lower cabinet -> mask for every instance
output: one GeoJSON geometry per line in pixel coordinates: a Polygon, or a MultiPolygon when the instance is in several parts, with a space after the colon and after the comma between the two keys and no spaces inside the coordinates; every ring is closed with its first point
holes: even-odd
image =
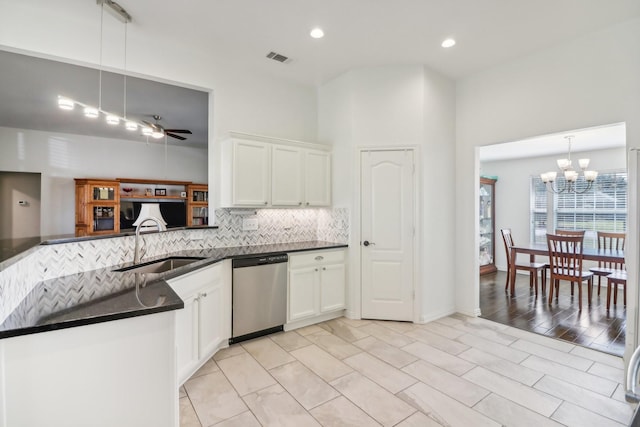
{"type": "Polygon", "coordinates": [[[345,308],[345,250],[323,250],[289,255],[288,311],[287,321],[291,322],[308,318],[332,311],[340,310],[345,308]]]}
{"type": "Polygon", "coordinates": [[[224,284],[224,263],[217,263],[212,266],[203,268],[168,281],[172,288],[184,300],[184,310],[175,310],[177,361],[178,384],[182,384],[205,362],[219,349],[226,344],[227,338],[225,316],[227,312],[225,303],[227,291],[224,284]]]}

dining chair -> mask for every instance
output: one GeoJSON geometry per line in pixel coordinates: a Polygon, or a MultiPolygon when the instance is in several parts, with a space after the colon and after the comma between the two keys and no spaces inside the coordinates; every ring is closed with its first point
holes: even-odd
{"type": "Polygon", "coordinates": [[[514,245],[511,229],[507,228],[505,229],[501,229],[503,240],[505,246],[507,263],[507,277],[505,287],[505,291],[508,290],[512,269],[528,271],[530,278],[530,288],[534,287],[536,296],[538,293],[538,274],[540,272],[542,292],[545,293],[546,286],[545,263],[537,263],[533,262],[523,263],[517,263],[517,259],[511,259],[511,249],[514,245]]]}
{"type": "Polygon", "coordinates": [[[621,270],[608,275],[607,278],[607,303],[606,308],[609,312],[610,305],[610,301],[611,293],[613,293],[614,301],[614,305],[617,305],[617,294],[618,284],[623,284],[623,291],[624,305],[626,308],[626,289],[627,275],[626,271],[621,270]]]}
{"type": "MultiPolygon", "coordinates": [[[[555,229],[555,234],[557,235],[574,236],[584,236],[585,234],[585,230],[571,230],[555,229]]],[[[572,281],[571,286],[571,296],[575,295],[574,294],[574,284],[572,281]]],[[[547,264],[547,269],[551,267],[547,264]]],[[[545,270],[545,275],[546,273],[546,268],[545,270]]]]}
{"type": "Polygon", "coordinates": [[[579,310],[582,310],[582,282],[587,281],[588,293],[588,304],[591,305],[591,299],[593,279],[593,273],[582,271],[583,261],[583,244],[584,236],[576,235],[559,235],[547,234],[547,242],[549,254],[550,268],[550,276],[551,284],[549,287],[549,305],[553,300],[554,287],[556,290],[556,299],[559,292],[559,284],[561,280],[567,281],[578,284],[579,296],[579,310]]]}
{"type": "MultiPolygon", "coordinates": [[[[598,231],[597,234],[598,246],[598,250],[624,250],[626,233],[602,232],[598,231]]],[[[590,268],[590,271],[594,273],[594,275],[598,276],[598,295],[600,295],[601,279],[615,273],[624,273],[626,269],[623,262],[615,262],[599,261],[597,267],[590,268]]]]}

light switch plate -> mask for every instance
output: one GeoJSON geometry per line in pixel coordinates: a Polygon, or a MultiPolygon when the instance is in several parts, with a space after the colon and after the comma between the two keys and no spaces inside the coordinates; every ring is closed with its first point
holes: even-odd
{"type": "Polygon", "coordinates": [[[242,226],[243,231],[253,231],[258,229],[258,219],[256,218],[244,218],[243,217],[242,226]]]}

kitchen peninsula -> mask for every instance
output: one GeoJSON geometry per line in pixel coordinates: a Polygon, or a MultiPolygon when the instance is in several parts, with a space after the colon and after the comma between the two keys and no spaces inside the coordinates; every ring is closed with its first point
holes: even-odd
{"type": "Polygon", "coordinates": [[[0,327],[0,350],[3,356],[2,383],[6,394],[1,395],[8,425],[53,425],[64,420],[64,425],[86,425],[88,419],[92,425],[125,425],[124,421],[140,425],[174,426],[178,423],[177,391],[180,380],[177,374],[176,337],[181,333],[174,318],[185,304],[171,287],[172,280],[212,268],[220,268],[219,307],[222,321],[212,352],[227,345],[230,329],[230,258],[247,255],[345,248],[345,244],[316,241],[234,246],[223,246],[219,229],[209,228],[182,229],[144,235],[148,249],[147,262],[170,255],[202,259],[164,274],[145,274],[112,271],[130,265],[132,236],[126,235],[97,239],[70,239],[62,243],[41,245],[15,263],[8,259],[0,273],[0,285],[7,298],[2,301],[3,322],[0,327]],[[24,274],[30,267],[38,271],[38,262],[49,267],[37,274],[24,274]],[[36,401],[39,411],[29,411],[36,401]]]}

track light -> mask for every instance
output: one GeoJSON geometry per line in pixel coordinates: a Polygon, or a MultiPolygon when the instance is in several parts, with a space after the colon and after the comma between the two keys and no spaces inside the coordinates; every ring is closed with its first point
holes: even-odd
{"type": "Polygon", "coordinates": [[[75,106],[75,103],[71,100],[67,98],[59,97],[58,100],[58,107],[64,110],[73,110],[75,106]]]}
{"type": "Polygon", "coordinates": [[[84,110],[84,115],[89,118],[97,118],[99,115],[99,110],[93,107],[85,107],[84,110]]]}

